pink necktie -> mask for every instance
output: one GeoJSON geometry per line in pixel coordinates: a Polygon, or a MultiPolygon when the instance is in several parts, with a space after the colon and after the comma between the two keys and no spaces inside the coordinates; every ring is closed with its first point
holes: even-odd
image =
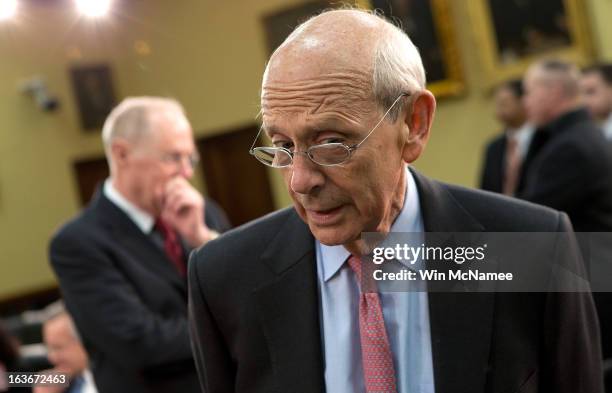
{"type": "Polygon", "coordinates": [[[360,284],[359,318],[362,360],[365,385],[367,393],[397,393],[396,380],[391,350],[387,334],[379,295],[377,291],[370,292],[366,290],[374,284],[371,274],[365,275],[370,282],[362,283],[362,262],[358,257],[352,256],[348,260],[348,264],[355,273],[360,284]],[[362,287],[365,283],[366,292],[362,287]]]}
{"type": "Polygon", "coordinates": [[[519,178],[521,164],[521,160],[518,143],[516,136],[507,138],[503,186],[503,193],[512,197],[515,193],[519,178]]]}

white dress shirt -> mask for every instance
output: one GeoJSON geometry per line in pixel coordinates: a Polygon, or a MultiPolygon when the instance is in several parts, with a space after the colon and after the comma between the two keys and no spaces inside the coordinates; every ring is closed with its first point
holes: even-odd
{"type": "Polygon", "coordinates": [[[612,140],[612,112],[611,112],[606,120],[603,122],[602,127],[604,134],[604,135],[608,140],[612,140]]]}
{"type": "Polygon", "coordinates": [[[154,217],[145,211],[136,206],[125,198],[113,185],[110,178],[105,180],[103,188],[103,192],[105,196],[128,216],[145,234],[150,234],[153,228],[155,221],[154,217]]]}

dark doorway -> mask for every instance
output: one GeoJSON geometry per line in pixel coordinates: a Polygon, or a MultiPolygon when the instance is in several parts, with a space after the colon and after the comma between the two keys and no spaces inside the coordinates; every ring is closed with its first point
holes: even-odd
{"type": "Polygon", "coordinates": [[[264,215],[274,210],[274,204],[268,175],[266,167],[255,160],[248,152],[252,142],[259,128],[256,124],[232,130],[213,136],[198,139],[197,144],[202,160],[205,181],[208,195],[220,204],[226,212],[232,224],[236,226],[264,215]]]}
{"type": "Polygon", "coordinates": [[[109,176],[109,171],[105,156],[83,159],[74,162],[73,165],[78,187],[80,200],[82,206],[88,204],[99,184],[109,176]]]}

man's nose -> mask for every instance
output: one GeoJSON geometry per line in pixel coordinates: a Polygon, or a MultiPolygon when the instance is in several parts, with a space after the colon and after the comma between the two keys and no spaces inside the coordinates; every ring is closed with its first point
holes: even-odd
{"type": "Polygon", "coordinates": [[[187,179],[189,179],[193,176],[195,169],[194,165],[188,158],[187,160],[183,159],[182,159],[180,164],[179,175],[187,179]]]}
{"type": "Polygon", "coordinates": [[[324,184],[325,178],[320,166],[311,161],[307,155],[303,153],[295,153],[292,165],[289,169],[291,172],[290,186],[292,191],[299,194],[311,194],[316,189],[320,187],[324,184]]]}

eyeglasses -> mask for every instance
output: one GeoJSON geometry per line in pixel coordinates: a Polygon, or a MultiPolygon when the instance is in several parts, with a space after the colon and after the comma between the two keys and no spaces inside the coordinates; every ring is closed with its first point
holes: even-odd
{"type": "Polygon", "coordinates": [[[401,93],[395,100],[382,117],[364,138],[358,143],[354,145],[348,146],[342,143],[327,143],[314,145],[303,151],[292,151],[283,147],[254,147],[261,133],[260,129],[249,151],[249,153],[262,163],[273,168],[283,168],[292,165],[294,155],[298,153],[306,155],[313,163],[323,166],[335,166],[340,165],[348,161],[354,151],[359,148],[378,127],[383,121],[401,98],[406,96],[410,96],[410,93],[401,93]]]}
{"type": "Polygon", "coordinates": [[[160,156],[160,160],[165,163],[172,164],[178,166],[182,165],[186,157],[188,164],[192,170],[199,164],[200,158],[198,154],[194,153],[190,155],[187,155],[179,153],[165,153],[160,156]]]}

